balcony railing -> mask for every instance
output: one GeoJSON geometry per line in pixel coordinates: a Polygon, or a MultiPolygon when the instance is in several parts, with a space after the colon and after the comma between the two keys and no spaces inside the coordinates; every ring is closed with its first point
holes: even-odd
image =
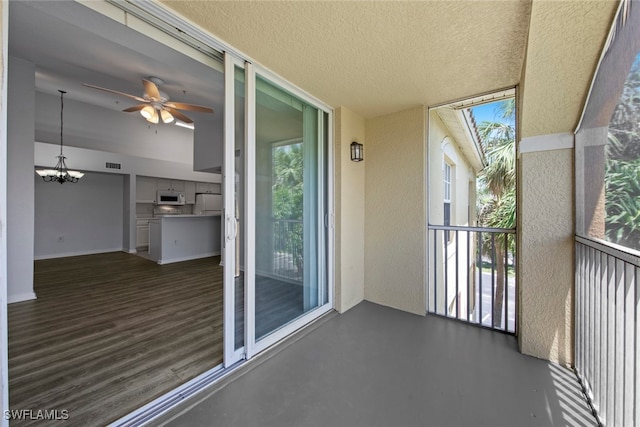
{"type": "Polygon", "coordinates": [[[603,426],[615,426],[640,427],[640,384],[638,352],[639,338],[638,322],[640,293],[638,289],[638,277],[640,269],[640,257],[589,239],[576,236],[575,339],[575,369],[582,383],[585,393],[591,401],[595,414],[603,426]]]}
{"type": "Polygon", "coordinates": [[[517,284],[515,274],[515,230],[490,228],[453,226],[437,226],[429,225],[429,279],[428,312],[456,319],[512,334],[516,334],[517,298],[517,284]]]}
{"type": "Polygon", "coordinates": [[[273,219],[273,274],[279,277],[301,282],[303,281],[303,221],[299,220],[273,219]]]}

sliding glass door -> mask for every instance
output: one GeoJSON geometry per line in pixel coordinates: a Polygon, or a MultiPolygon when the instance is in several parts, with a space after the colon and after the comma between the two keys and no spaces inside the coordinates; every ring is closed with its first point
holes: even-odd
{"type": "Polygon", "coordinates": [[[253,195],[255,234],[255,244],[252,250],[255,269],[252,276],[253,329],[252,333],[257,352],[295,328],[298,320],[329,302],[328,293],[326,255],[327,229],[325,221],[327,214],[327,201],[326,138],[327,114],[259,75],[255,79],[255,137],[252,145],[254,160],[252,167],[253,195]]]}
{"type": "Polygon", "coordinates": [[[329,229],[328,154],[329,114],[301,97],[255,72],[252,64],[242,63],[227,56],[227,94],[234,93],[233,102],[228,96],[225,104],[230,117],[225,117],[225,196],[225,261],[225,320],[228,324],[224,365],[228,366],[243,357],[249,358],[331,308],[327,270],[329,229]]]}

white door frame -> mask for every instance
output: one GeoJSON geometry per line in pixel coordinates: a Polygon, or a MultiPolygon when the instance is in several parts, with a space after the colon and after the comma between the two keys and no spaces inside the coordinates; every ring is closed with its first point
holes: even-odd
{"type": "MultiPolygon", "coordinates": [[[[255,183],[256,179],[255,158],[255,82],[258,75],[262,78],[276,85],[318,109],[318,141],[323,141],[325,137],[328,146],[326,158],[323,153],[318,152],[320,160],[327,163],[327,183],[320,179],[318,196],[323,197],[322,193],[327,187],[328,191],[327,201],[321,200],[319,204],[320,208],[328,213],[326,218],[322,215],[319,222],[318,230],[323,237],[325,224],[328,229],[328,238],[326,244],[329,245],[328,258],[324,271],[319,272],[319,280],[326,279],[328,290],[327,302],[304,314],[298,318],[266,336],[259,341],[255,342],[255,254],[247,243],[246,247],[247,253],[250,257],[245,258],[246,285],[245,302],[247,300],[245,322],[247,331],[245,344],[247,349],[247,359],[270,347],[316,318],[332,310],[334,306],[333,293],[333,265],[331,261],[334,255],[333,240],[334,231],[333,198],[333,134],[332,130],[333,110],[315,102],[315,98],[309,96],[267,69],[258,65],[248,64],[247,80],[251,79],[251,84],[246,84],[247,97],[246,108],[251,109],[252,124],[251,133],[246,132],[246,160],[245,177],[247,185],[246,197],[249,202],[246,204],[248,208],[247,221],[251,226],[251,235],[247,230],[246,235],[247,239],[255,239],[255,183]],[[327,122],[328,135],[325,135],[324,118],[322,113],[327,113],[327,122]]],[[[324,239],[318,238],[318,256],[323,258],[325,251],[320,249],[324,239]]],[[[319,172],[322,173],[322,166],[326,163],[321,163],[319,172]]],[[[320,289],[318,298],[323,296],[320,289]]],[[[322,149],[321,143],[318,150],[322,149]]]]}
{"type": "Polygon", "coordinates": [[[8,427],[9,421],[4,417],[5,411],[9,410],[8,350],[7,297],[7,241],[6,237],[7,199],[7,107],[8,85],[8,24],[9,2],[3,0],[0,6],[2,10],[2,52],[1,56],[2,80],[0,84],[2,92],[0,96],[0,138],[0,255],[0,389],[1,393],[0,400],[0,426],[8,427]]]}

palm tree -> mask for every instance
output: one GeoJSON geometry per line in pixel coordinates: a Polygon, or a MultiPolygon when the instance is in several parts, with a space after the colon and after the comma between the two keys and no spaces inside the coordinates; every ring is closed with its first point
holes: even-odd
{"type": "MultiPolygon", "coordinates": [[[[514,125],[515,109],[515,103],[513,99],[499,103],[499,113],[497,121],[485,121],[479,124],[478,129],[481,142],[486,155],[487,165],[483,170],[479,178],[479,186],[482,197],[478,198],[481,204],[479,211],[478,224],[494,228],[514,228],[516,219],[515,214],[515,189],[516,185],[515,162],[515,129],[514,125]]],[[[491,242],[483,242],[482,247],[495,252],[496,260],[496,286],[493,307],[493,327],[500,327],[502,323],[503,301],[507,273],[505,262],[506,255],[514,250],[515,242],[506,233],[504,238],[499,238],[491,242]]]]}

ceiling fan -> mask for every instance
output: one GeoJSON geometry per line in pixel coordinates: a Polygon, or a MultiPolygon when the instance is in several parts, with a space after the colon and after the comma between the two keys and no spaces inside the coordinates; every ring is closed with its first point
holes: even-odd
{"type": "Polygon", "coordinates": [[[215,113],[212,108],[192,104],[176,102],[170,102],[168,95],[157,88],[163,84],[163,80],[155,77],[149,77],[149,79],[141,79],[144,86],[144,92],[142,96],[137,96],[84,83],[84,86],[124,96],[135,100],[142,103],[138,105],[122,110],[125,112],[132,112],[139,111],[142,116],[150,123],[158,123],[160,119],[164,123],[170,123],[177,119],[185,123],[190,124],[194,121],[178,110],[185,110],[209,113],[215,113]]]}

